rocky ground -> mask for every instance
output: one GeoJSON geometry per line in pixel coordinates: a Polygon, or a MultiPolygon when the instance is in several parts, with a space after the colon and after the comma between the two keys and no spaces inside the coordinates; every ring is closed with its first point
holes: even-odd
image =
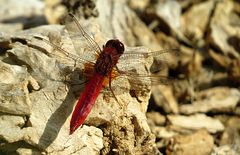
{"type": "Polygon", "coordinates": [[[0,116],[0,154],[54,154],[134,154],[215,155],[240,155],[240,2],[231,0],[168,0],[164,1],[138,0],[81,0],[48,0],[44,1],[36,0],[0,0],[0,116]],[[112,84],[117,97],[122,102],[118,104],[107,88],[102,91],[83,126],[73,134],[69,136],[69,125],[73,108],[79,96],[84,89],[84,85],[78,85],[84,80],[80,74],[84,64],[78,63],[78,56],[87,58],[89,54],[86,40],[79,40],[78,47],[74,47],[63,24],[67,12],[72,12],[79,20],[84,29],[101,46],[105,44],[108,39],[117,38],[125,44],[126,52],[130,51],[136,53],[154,52],[163,54],[144,58],[135,64],[134,60],[129,64],[125,59],[119,60],[119,68],[129,67],[137,74],[149,74],[149,71],[168,80],[159,85],[159,80],[151,85],[145,80],[136,82],[137,77],[132,79],[122,78],[116,78],[112,84]],[[34,36],[42,37],[71,54],[66,55],[44,41],[34,38],[34,36]]]}

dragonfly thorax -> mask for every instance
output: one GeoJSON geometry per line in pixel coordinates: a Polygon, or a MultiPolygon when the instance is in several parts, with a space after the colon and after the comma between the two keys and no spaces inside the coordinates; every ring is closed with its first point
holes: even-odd
{"type": "Polygon", "coordinates": [[[102,52],[96,62],[95,67],[95,72],[100,74],[104,76],[107,76],[111,71],[113,67],[116,63],[116,61],[115,63],[111,55],[107,54],[106,54],[102,52]]]}
{"type": "Polygon", "coordinates": [[[96,62],[95,67],[95,72],[100,74],[104,76],[108,76],[111,71],[112,71],[113,67],[117,64],[119,57],[123,54],[124,50],[124,46],[119,40],[115,39],[112,39],[108,41],[101,52],[96,62]]]}

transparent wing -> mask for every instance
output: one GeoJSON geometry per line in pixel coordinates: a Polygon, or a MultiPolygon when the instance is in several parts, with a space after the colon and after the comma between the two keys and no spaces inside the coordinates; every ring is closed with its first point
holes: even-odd
{"type": "Polygon", "coordinates": [[[51,47],[55,49],[56,52],[49,53],[49,55],[53,55],[51,56],[58,58],[56,59],[62,63],[66,62],[66,64],[70,64],[70,62],[71,62],[75,63],[72,65],[77,66],[81,66],[82,69],[84,66],[84,64],[91,64],[93,67],[94,63],[93,62],[86,60],[83,58],[79,57],[79,56],[68,52],[59,46],[53,43],[52,43],[48,40],[44,38],[38,36],[34,36],[35,39],[42,41],[46,43],[51,46],[51,47]]]}
{"type": "Polygon", "coordinates": [[[125,51],[123,55],[121,56],[121,60],[135,59],[139,60],[137,59],[145,59],[151,57],[158,57],[162,58],[163,62],[164,61],[167,59],[163,59],[168,55],[177,55],[177,57],[180,53],[179,49],[164,49],[166,50],[162,50],[150,52],[146,51],[140,52],[135,52],[131,50],[129,50],[125,51]]]}
{"type": "Polygon", "coordinates": [[[65,22],[65,26],[68,32],[75,49],[77,52],[83,54],[86,60],[88,60],[94,62],[101,51],[101,49],[98,44],[84,29],[81,25],[78,20],[73,14],[69,13],[66,17],[65,22]]]}
{"type": "Polygon", "coordinates": [[[157,85],[168,85],[173,84],[176,80],[175,78],[167,77],[166,75],[150,74],[139,74],[132,72],[121,72],[119,77],[126,78],[129,80],[130,84],[131,85],[133,89],[139,90],[139,88],[157,85]]]}
{"type": "Polygon", "coordinates": [[[131,70],[137,66],[138,65],[146,63],[146,59],[152,57],[160,62],[161,62],[161,68],[164,68],[171,65],[172,63],[176,63],[176,61],[173,62],[172,58],[174,56],[178,56],[180,53],[179,49],[169,49],[156,51],[150,52],[146,51],[148,50],[142,51],[143,50],[140,46],[139,49],[139,51],[137,52],[136,53],[137,49],[134,49],[134,51],[131,49],[128,50],[124,52],[124,53],[120,58],[118,64],[117,63],[118,68],[124,71],[131,70]],[[172,61],[170,61],[171,59],[172,61]]]}
{"type": "MultiPolygon", "coordinates": [[[[128,92],[132,90],[143,92],[148,92],[151,90],[151,86],[158,85],[170,85],[177,81],[177,79],[176,79],[161,75],[153,75],[138,74],[135,73],[131,74],[121,74],[121,75],[116,77],[116,80],[114,80],[111,87],[115,94],[117,95],[122,94],[128,92]],[[129,83],[125,81],[128,80],[129,82],[129,83]]],[[[107,84],[106,86],[102,91],[102,93],[112,96],[111,92],[107,84]]]]}
{"type": "Polygon", "coordinates": [[[172,84],[177,80],[174,78],[166,76],[168,75],[157,74],[153,74],[149,72],[144,71],[146,62],[147,62],[147,59],[152,58],[156,59],[162,64],[158,66],[159,71],[165,69],[170,65],[173,63],[176,63],[176,59],[172,63],[171,61],[174,56],[178,56],[181,52],[177,49],[163,50],[150,52],[145,49],[145,50],[141,47],[139,47],[139,50],[135,48],[134,50],[130,49],[125,52],[120,59],[117,65],[116,72],[117,70],[117,77],[126,78],[127,78],[130,83],[131,87],[131,89],[136,90],[150,89],[149,88],[149,86],[160,85],[168,85],[172,84]]]}

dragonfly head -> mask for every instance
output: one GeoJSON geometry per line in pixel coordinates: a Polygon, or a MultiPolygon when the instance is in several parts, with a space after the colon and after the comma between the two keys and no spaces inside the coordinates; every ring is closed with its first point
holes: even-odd
{"type": "Polygon", "coordinates": [[[105,47],[115,48],[118,53],[119,54],[123,54],[124,50],[124,46],[123,43],[122,43],[117,39],[113,39],[109,40],[106,44],[105,47]]]}

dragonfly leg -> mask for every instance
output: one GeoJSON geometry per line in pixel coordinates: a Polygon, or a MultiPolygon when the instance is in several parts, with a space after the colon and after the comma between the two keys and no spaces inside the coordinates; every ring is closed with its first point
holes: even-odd
{"type": "Polygon", "coordinates": [[[112,79],[110,75],[109,78],[109,88],[114,98],[121,107],[122,107],[122,106],[118,100],[115,94],[114,93],[113,89],[112,88],[112,84],[111,86],[112,79]]]}
{"type": "Polygon", "coordinates": [[[118,73],[122,73],[121,72],[117,66],[115,66],[116,69],[118,73]]]}

